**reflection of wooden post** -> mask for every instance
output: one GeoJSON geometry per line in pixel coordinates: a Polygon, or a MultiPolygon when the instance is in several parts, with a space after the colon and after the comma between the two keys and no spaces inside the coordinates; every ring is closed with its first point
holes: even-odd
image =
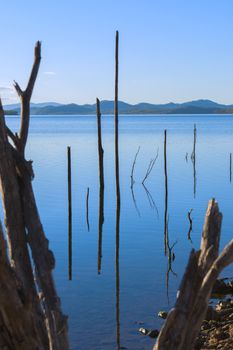
{"type": "Polygon", "coordinates": [[[116,216],[116,330],[117,346],[117,350],[120,350],[121,346],[120,345],[120,268],[119,264],[120,242],[120,207],[118,202],[117,201],[116,216]]]}
{"type": "Polygon", "coordinates": [[[72,199],[71,180],[71,149],[68,145],[67,149],[68,169],[68,268],[69,280],[72,280],[72,199]]]}
{"type": "Polygon", "coordinates": [[[230,183],[232,179],[232,153],[230,153],[230,183]]]}
{"type": "Polygon", "coordinates": [[[194,135],[193,146],[193,150],[191,155],[191,159],[193,164],[193,179],[194,183],[193,187],[194,186],[193,190],[194,194],[194,199],[196,196],[196,135],[197,133],[196,124],[194,124],[194,129],[193,133],[194,135]]]}
{"type": "Polygon", "coordinates": [[[165,256],[167,253],[167,217],[168,199],[168,188],[167,169],[167,132],[168,131],[164,130],[164,167],[165,185],[165,197],[164,216],[164,246],[165,256]]]}
{"type": "Polygon", "coordinates": [[[86,220],[88,231],[88,233],[90,229],[89,220],[89,187],[87,188],[86,201],[86,220]]]}
{"type": "Polygon", "coordinates": [[[119,251],[120,229],[120,194],[119,171],[119,161],[118,138],[118,44],[119,38],[118,31],[116,31],[115,62],[115,103],[114,107],[115,121],[115,165],[116,187],[116,261],[115,259],[116,265],[116,326],[117,348],[119,350],[120,348],[120,280],[119,257],[119,251]]]}
{"type": "Polygon", "coordinates": [[[104,218],[104,187],[100,186],[99,191],[99,212],[98,231],[98,274],[102,273],[101,272],[102,253],[102,237],[104,218]]]}

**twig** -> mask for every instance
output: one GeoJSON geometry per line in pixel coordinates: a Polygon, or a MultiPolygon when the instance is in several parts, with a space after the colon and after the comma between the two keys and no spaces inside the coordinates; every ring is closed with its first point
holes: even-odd
{"type": "Polygon", "coordinates": [[[155,157],[156,158],[151,159],[147,169],[146,174],[143,180],[142,179],[142,183],[143,185],[146,179],[147,179],[151,172],[153,168],[158,157],[159,148],[158,150],[157,148],[157,153],[155,157]]]}

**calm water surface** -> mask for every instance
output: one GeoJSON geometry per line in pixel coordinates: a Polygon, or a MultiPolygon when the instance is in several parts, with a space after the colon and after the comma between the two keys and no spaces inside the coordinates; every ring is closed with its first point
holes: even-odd
{"type": "MultiPolygon", "coordinates": [[[[154,341],[139,334],[138,329],[142,327],[155,329],[161,327],[162,322],[156,315],[161,310],[168,310],[174,304],[176,292],[192,247],[198,248],[207,202],[212,196],[217,199],[223,214],[222,237],[221,245],[226,244],[233,236],[233,185],[230,181],[230,154],[233,150],[233,116],[200,116],[120,116],[119,134],[121,202],[119,256],[116,261],[115,207],[114,148],[114,120],[111,116],[102,118],[105,178],[104,209],[104,221],[101,243],[98,232],[99,204],[99,187],[96,120],[95,116],[32,116],[31,121],[30,134],[27,150],[27,159],[33,159],[35,174],[34,186],[41,218],[52,249],[56,257],[55,278],[58,292],[61,297],[64,312],[69,315],[69,329],[71,350],[101,350],[124,349],[137,350],[152,349],[154,341]],[[73,253],[72,260],[72,281],[68,281],[68,243],[67,166],[66,149],[68,145],[72,148],[73,253]],[[173,251],[175,259],[170,267],[164,252],[164,220],[165,200],[163,147],[164,129],[167,129],[168,216],[169,247],[174,246],[173,251]],[[135,167],[134,202],[130,185],[130,176],[133,161],[139,145],[140,149],[135,167]],[[196,159],[195,170],[191,161],[194,123],[197,128],[196,159]],[[141,184],[151,159],[155,158],[158,150],[158,157],[149,177],[145,182],[146,188],[141,184]],[[88,186],[90,190],[89,199],[89,217],[90,231],[88,231],[86,220],[86,193],[88,186]],[[187,214],[192,208],[193,230],[188,241],[189,222],[187,214]],[[98,261],[102,268],[98,274],[98,261]]],[[[10,116],[7,121],[12,130],[17,130],[19,118],[10,116]]],[[[232,277],[233,268],[229,268],[224,273],[232,277]]]]}

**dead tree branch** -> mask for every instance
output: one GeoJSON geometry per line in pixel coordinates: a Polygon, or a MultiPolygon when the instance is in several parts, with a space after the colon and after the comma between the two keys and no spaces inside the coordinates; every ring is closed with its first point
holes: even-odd
{"type": "MultiPolygon", "coordinates": [[[[37,42],[35,48],[34,62],[26,90],[24,92],[16,82],[14,85],[21,99],[21,123],[19,137],[12,132],[5,124],[4,113],[0,102],[0,182],[4,212],[6,233],[8,238],[9,255],[11,267],[22,286],[25,297],[24,306],[30,314],[30,320],[31,324],[34,329],[38,328],[38,336],[43,344],[47,342],[46,346],[40,344],[22,349],[43,349],[64,350],[68,349],[67,324],[66,316],[63,315],[61,310],[60,299],[58,298],[52,274],[55,264],[55,260],[53,254],[50,250],[40,219],[31,182],[34,176],[32,168],[32,162],[25,159],[24,154],[28,135],[30,116],[30,101],[39,68],[41,56],[41,43],[37,42]],[[33,269],[29,255],[29,246],[34,264],[33,269]],[[41,301],[38,296],[38,290],[43,297],[41,301]],[[7,135],[13,142],[15,147],[9,142],[7,135]]],[[[4,305],[0,304],[0,313],[4,309],[4,305]]],[[[0,285],[0,294],[3,287],[0,285]]],[[[21,349],[19,346],[14,349],[21,349]]],[[[13,305],[16,309],[18,305],[13,305]]]]}
{"type": "Polygon", "coordinates": [[[149,176],[153,168],[158,157],[158,153],[159,151],[157,148],[157,152],[155,158],[151,159],[146,172],[144,179],[143,178],[142,183],[143,185],[145,181],[149,176]]]}
{"type": "Polygon", "coordinates": [[[19,136],[19,141],[21,141],[17,143],[17,147],[18,151],[22,154],[24,154],[25,149],[27,140],[29,127],[30,111],[30,102],[34,87],[34,86],[37,76],[39,69],[41,58],[41,42],[37,41],[34,52],[34,61],[28,83],[26,88],[24,91],[22,90],[17,82],[14,82],[14,86],[21,100],[21,122],[19,136]]]}
{"type": "Polygon", "coordinates": [[[233,262],[233,240],[228,244],[220,255],[218,256],[222,216],[220,212],[216,201],[212,198],[209,202],[206,214],[203,230],[201,243],[199,251],[192,250],[190,256],[189,261],[178,292],[175,307],[171,310],[154,347],[154,350],[167,350],[171,349],[176,350],[193,350],[195,341],[206,313],[208,305],[208,301],[215,281],[222,269],[233,262]]]}

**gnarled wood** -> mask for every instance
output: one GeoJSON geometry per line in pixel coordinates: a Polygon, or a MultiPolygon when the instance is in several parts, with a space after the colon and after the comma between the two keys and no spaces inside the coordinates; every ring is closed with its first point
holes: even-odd
{"type": "Polygon", "coordinates": [[[37,76],[39,69],[41,58],[41,42],[37,41],[34,51],[34,61],[28,83],[26,88],[24,91],[22,90],[17,82],[14,82],[14,86],[21,100],[21,122],[19,136],[19,141],[17,144],[17,148],[20,153],[24,154],[25,149],[27,140],[29,127],[30,111],[30,102],[34,87],[34,86],[37,76]]]}
{"type": "MultiPolygon", "coordinates": [[[[21,99],[21,123],[19,136],[13,133],[5,124],[3,109],[0,103],[0,180],[5,218],[5,224],[9,247],[11,267],[17,278],[21,284],[25,297],[24,308],[27,308],[31,318],[31,326],[38,330],[37,333],[43,347],[39,346],[34,347],[33,342],[30,347],[23,349],[37,349],[64,350],[68,349],[67,325],[67,318],[62,314],[60,300],[57,295],[52,273],[55,265],[55,260],[53,254],[49,249],[48,242],[43,229],[38,212],[31,182],[34,176],[32,168],[32,162],[25,159],[24,153],[28,135],[30,116],[30,101],[39,68],[41,56],[41,42],[36,42],[34,62],[26,90],[24,92],[16,82],[15,87],[21,99]],[[30,246],[35,271],[34,274],[29,256],[28,246],[30,246]],[[13,141],[14,147],[8,140],[8,136],[13,141]],[[40,300],[36,291],[40,292],[41,299],[40,300]]],[[[17,305],[12,304],[12,308],[17,307],[17,305]]]]}
{"type": "Polygon", "coordinates": [[[213,198],[209,202],[206,214],[201,241],[200,250],[196,252],[192,250],[187,267],[180,286],[177,296],[177,300],[173,309],[169,313],[166,321],[160,333],[153,350],[192,350],[197,336],[208,307],[208,302],[214,283],[222,269],[233,262],[233,241],[230,242],[219,256],[218,255],[221,227],[222,215],[219,211],[218,204],[213,198]]]}

